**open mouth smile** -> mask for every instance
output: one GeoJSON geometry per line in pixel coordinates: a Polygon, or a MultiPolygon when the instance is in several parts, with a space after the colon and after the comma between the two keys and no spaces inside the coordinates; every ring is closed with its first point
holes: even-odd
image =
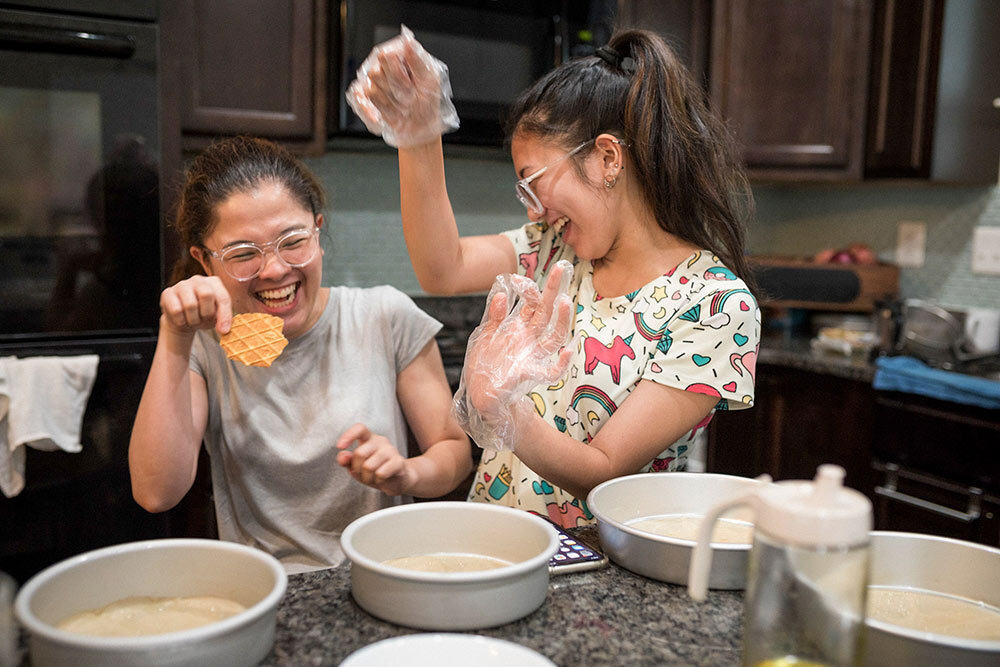
{"type": "Polygon", "coordinates": [[[301,281],[299,281],[281,288],[262,290],[254,293],[254,297],[265,305],[269,309],[280,309],[289,306],[295,301],[301,281]]]}

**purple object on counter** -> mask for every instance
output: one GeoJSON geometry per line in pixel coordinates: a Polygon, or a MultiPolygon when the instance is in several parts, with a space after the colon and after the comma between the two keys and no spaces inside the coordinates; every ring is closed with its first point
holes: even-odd
{"type": "Polygon", "coordinates": [[[959,373],[932,368],[915,358],[906,356],[882,357],[876,360],[877,369],[873,381],[874,389],[907,392],[992,409],[1000,409],[1000,382],[984,378],[970,376],[959,373]]]}

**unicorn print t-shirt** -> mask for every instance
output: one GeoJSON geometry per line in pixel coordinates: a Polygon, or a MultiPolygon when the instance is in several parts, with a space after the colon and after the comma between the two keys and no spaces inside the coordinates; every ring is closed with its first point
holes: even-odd
{"type": "MultiPolygon", "coordinates": [[[[709,251],[694,252],[680,264],[634,292],[606,299],[594,291],[592,262],[579,259],[554,230],[543,223],[532,223],[504,234],[514,243],[520,273],[542,285],[553,264],[564,258],[575,266],[570,292],[575,309],[572,330],[574,353],[564,377],[554,384],[536,386],[529,394],[538,413],[546,422],[583,443],[589,443],[642,379],[719,398],[714,411],[637,472],[683,470],[691,440],[708,424],[716,410],[744,409],[753,405],[755,369],[760,332],[760,314],[756,301],[745,285],[709,251]]],[[[529,510],[568,528],[595,522],[584,502],[535,474],[510,451],[484,450],[468,499],[529,510]]]]}

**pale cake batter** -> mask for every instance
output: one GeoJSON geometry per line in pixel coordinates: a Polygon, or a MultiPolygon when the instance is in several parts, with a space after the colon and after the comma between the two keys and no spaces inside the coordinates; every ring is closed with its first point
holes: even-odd
{"type": "Polygon", "coordinates": [[[868,588],[867,603],[867,614],[869,618],[905,628],[962,638],[982,640],[1000,641],[1000,609],[971,599],[918,590],[873,586],[868,588]]]}
{"type": "Polygon", "coordinates": [[[117,601],[99,609],[82,612],[64,619],[55,627],[65,631],[85,635],[107,637],[128,637],[159,634],[194,628],[225,619],[246,609],[243,605],[224,598],[205,596],[177,598],[130,597],[117,601]]]}
{"type": "MultiPolygon", "coordinates": [[[[698,533],[703,517],[699,515],[669,515],[663,516],[649,517],[638,519],[627,524],[631,528],[652,533],[657,535],[696,542],[698,538],[698,533]]],[[[740,544],[751,544],[753,540],[753,527],[751,523],[722,518],[715,522],[711,543],[740,544]]]]}
{"type": "Polygon", "coordinates": [[[466,572],[487,570],[507,566],[512,563],[501,559],[483,555],[473,554],[439,553],[396,558],[383,561],[384,565],[411,570],[427,572],[466,572]]]}

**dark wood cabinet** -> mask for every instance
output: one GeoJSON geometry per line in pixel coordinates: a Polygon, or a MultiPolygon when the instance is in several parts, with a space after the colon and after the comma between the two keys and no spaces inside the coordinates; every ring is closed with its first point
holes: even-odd
{"type": "Polygon", "coordinates": [[[931,178],[936,181],[995,185],[998,181],[1000,156],[1000,59],[997,54],[1000,37],[1000,4],[994,0],[952,0],[946,3],[942,38],[931,178]]]}
{"type": "Polygon", "coordinates": [[[1000,412],[911,394],[875,391],[869,382],[835,377],[824,373],[763,363],[758,368],[755,406],[751,410],[717,413],[709,427],[706,469],[710,472],[750,476],[768,473],[775,479],[811,479],[820,463],[836,463],[846,468],[845,484],[866,494],[873,501],[874,529],[934,534],[1000,547],[1000,412]]]}
{"type": "Polygon", "coordinates": [[[865,177],[916,177],[927,178],[930,174],[944,0],[876,0],[875,5],[865,164],[865,177]]]}
{"type": "Polygon", "coordinates": [[[833,462],[846,468],[846,485],[871,495],[871,474],[870,465],[874,391],[869,383],[788,367],[760,364],[756,379],[755,406],[748,410],[717,413],[709,427],[706,467],[709,472],[751,476],[767,473],[775,479],[813,479],[819,465],[833,462]]]}
{"type": "Polygon", "coordinates": [[[711,0],[673,0],[667,3],[660,0],[619,0],[617,5],[616,26],[620,28],[639,28],[653,31],[663,37],[674,49],[698,80],[707,87],[709,56],[709,45],[711,33],[711,0]]]}
{"type": "Polygon", "coordinates": [[[325,143],[327,59],[326,0],[178,0],[163,8],[167,55],[178,66],[179,103],[184,149],[200,149],[216,136],[248,134],[272,138],[304,153],[320,153],[325,143]]]}
{"type": "Polygon", "coordinates": [[[754,179],[803,180],[841,180],[862,178],[864,162],[864,136],[871,40],[872,4],[867,0],[716,0],[713,7],[710,79],[712,100],[719,112],[728,120],[742,146],[742,155],[754,179]]]}

